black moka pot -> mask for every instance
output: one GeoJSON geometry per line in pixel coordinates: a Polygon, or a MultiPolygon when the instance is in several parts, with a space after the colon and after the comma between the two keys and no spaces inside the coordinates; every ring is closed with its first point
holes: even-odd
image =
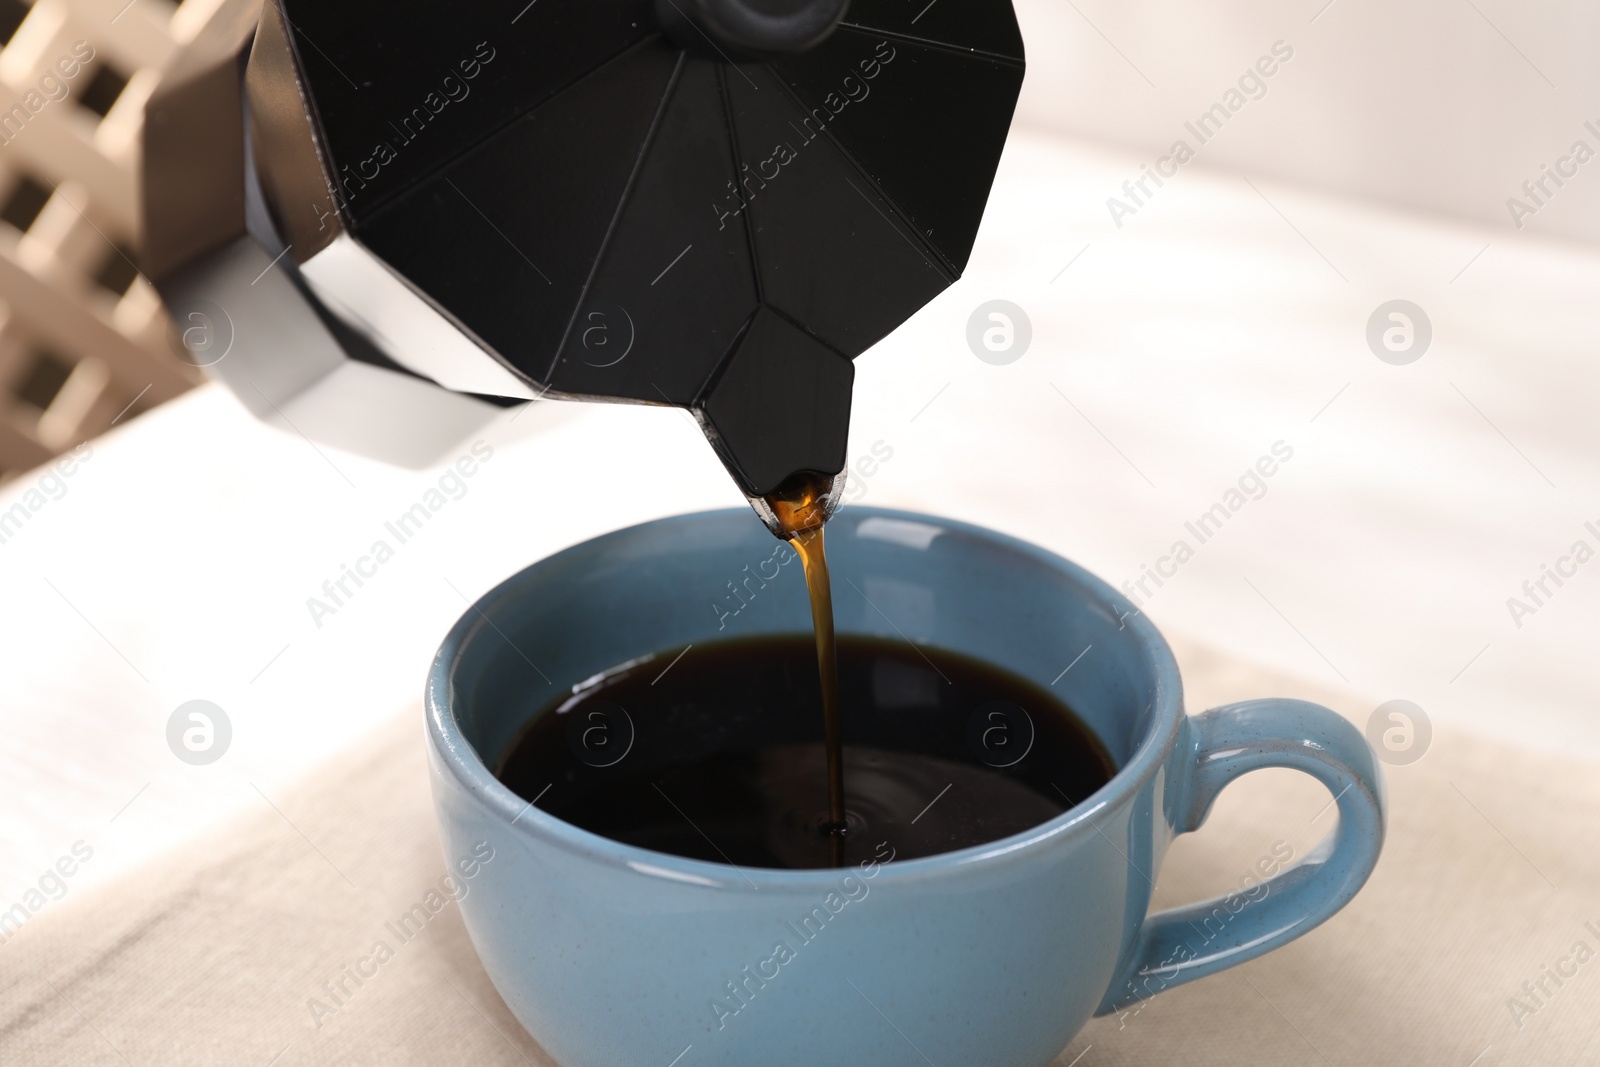
{"type": "Polygon", "coordinates": [[[1009,0],[481,0],[270,0],[257,22],[247,10],[191,50],[187,68],[170,72],[148,106],[144,151],[144,265],[172,311],[185,358],[208,367],[260,415],[285,417],[293,404],[327,441],[425,463],[424,438],[461,434],[483,406],[547,397],[681,406],[692,412],[744,493],[772,523],[760,499],[798,475],[827,476],[842,490],[854,359],[959,277],[972,247],[1023,78],[1023,47],[1009,0]],[[303,402],[308,393],[344,389],[339,404],[303,402]]]}

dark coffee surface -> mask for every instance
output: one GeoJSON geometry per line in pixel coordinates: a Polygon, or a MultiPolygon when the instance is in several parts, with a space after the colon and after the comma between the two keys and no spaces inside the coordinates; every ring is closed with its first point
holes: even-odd
{"type": "Polygon", "coordinates": [[[1114,769],[1102,746],[1065,705],[1036,684],[971,658],[894,641],[841,636],[837,645],[843,726],[847,824],[842,857],[828,830],[828,790],[816,648],[809,634],[697,644],[668,668],[676,650],[619,671],[535,717],[501,757],[495,772],[511,789],[552,815],[608,838],[666,853],[753,868],[819,868],[868,859],[886,841],[902,860],[978,845],[1024,830],[1064,812],[1107,782],[1114,769]]]}

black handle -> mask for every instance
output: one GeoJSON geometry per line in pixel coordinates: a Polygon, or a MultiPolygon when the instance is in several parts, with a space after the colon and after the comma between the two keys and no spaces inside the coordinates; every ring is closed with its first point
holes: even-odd
{"type": "Polygon", "coordinates": [[[656,0],[657,15],[668,36],[683,48],[704,49],[708,43],[727,58],[746,59],[804,52],[820,43],[830,35],[843,18],[850,0],[656,0]]]}

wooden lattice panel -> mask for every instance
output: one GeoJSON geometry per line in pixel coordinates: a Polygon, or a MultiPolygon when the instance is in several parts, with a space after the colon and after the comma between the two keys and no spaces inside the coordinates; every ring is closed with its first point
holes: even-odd
{"type": "Polygon", "coordinates": [[[232,0],[0,0],[0,239],[0,479],[27,469],[194,385],[200,374],[174,355],[166,316],[154,289],[133,267],[138,228],[138,151],[144,104],[176,60],[232,0]]]}

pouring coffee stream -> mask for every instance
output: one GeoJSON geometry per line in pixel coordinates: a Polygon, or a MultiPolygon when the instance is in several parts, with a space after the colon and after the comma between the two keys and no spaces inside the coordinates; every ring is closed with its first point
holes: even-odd
{"type": "Polygon", "coordinates": [[[800,556],[807,585],[817,653],[827,766],[828,810],[826,829],[832,838],[834,862],[839,866],[843,860],[842,837],[847,830],[842,729],[843,721],[838,674],[838,661],[830,578],[825,549],[824,526],[833,509],[828,495],[835,479],[818,474],[801,473],[764,499],[777,521],[779,529],[800,556]]]}
{"type": "Polygon", "coordinates": [[[438,463],[501,407],[542,399],[678,406],[691,412],[742,494],[773,534],[792,543],[804,562],[816,631],[829,755],[828,825],[844,826],[840,720],[823,525],[842,499],[855,360],[960,277],[972,249],[1023,78],[1023,44],[1009,0],[915,5],[889,0],[542,0],[515,13],[489,0],[420,0],[395,19],[386,0],[274,0],[255,15],[247,3],[160,81],[142,131],[142,266],[163,297],[190,357],[264,420],[286,419],[308,439],[418,467],[438,463]]]}

